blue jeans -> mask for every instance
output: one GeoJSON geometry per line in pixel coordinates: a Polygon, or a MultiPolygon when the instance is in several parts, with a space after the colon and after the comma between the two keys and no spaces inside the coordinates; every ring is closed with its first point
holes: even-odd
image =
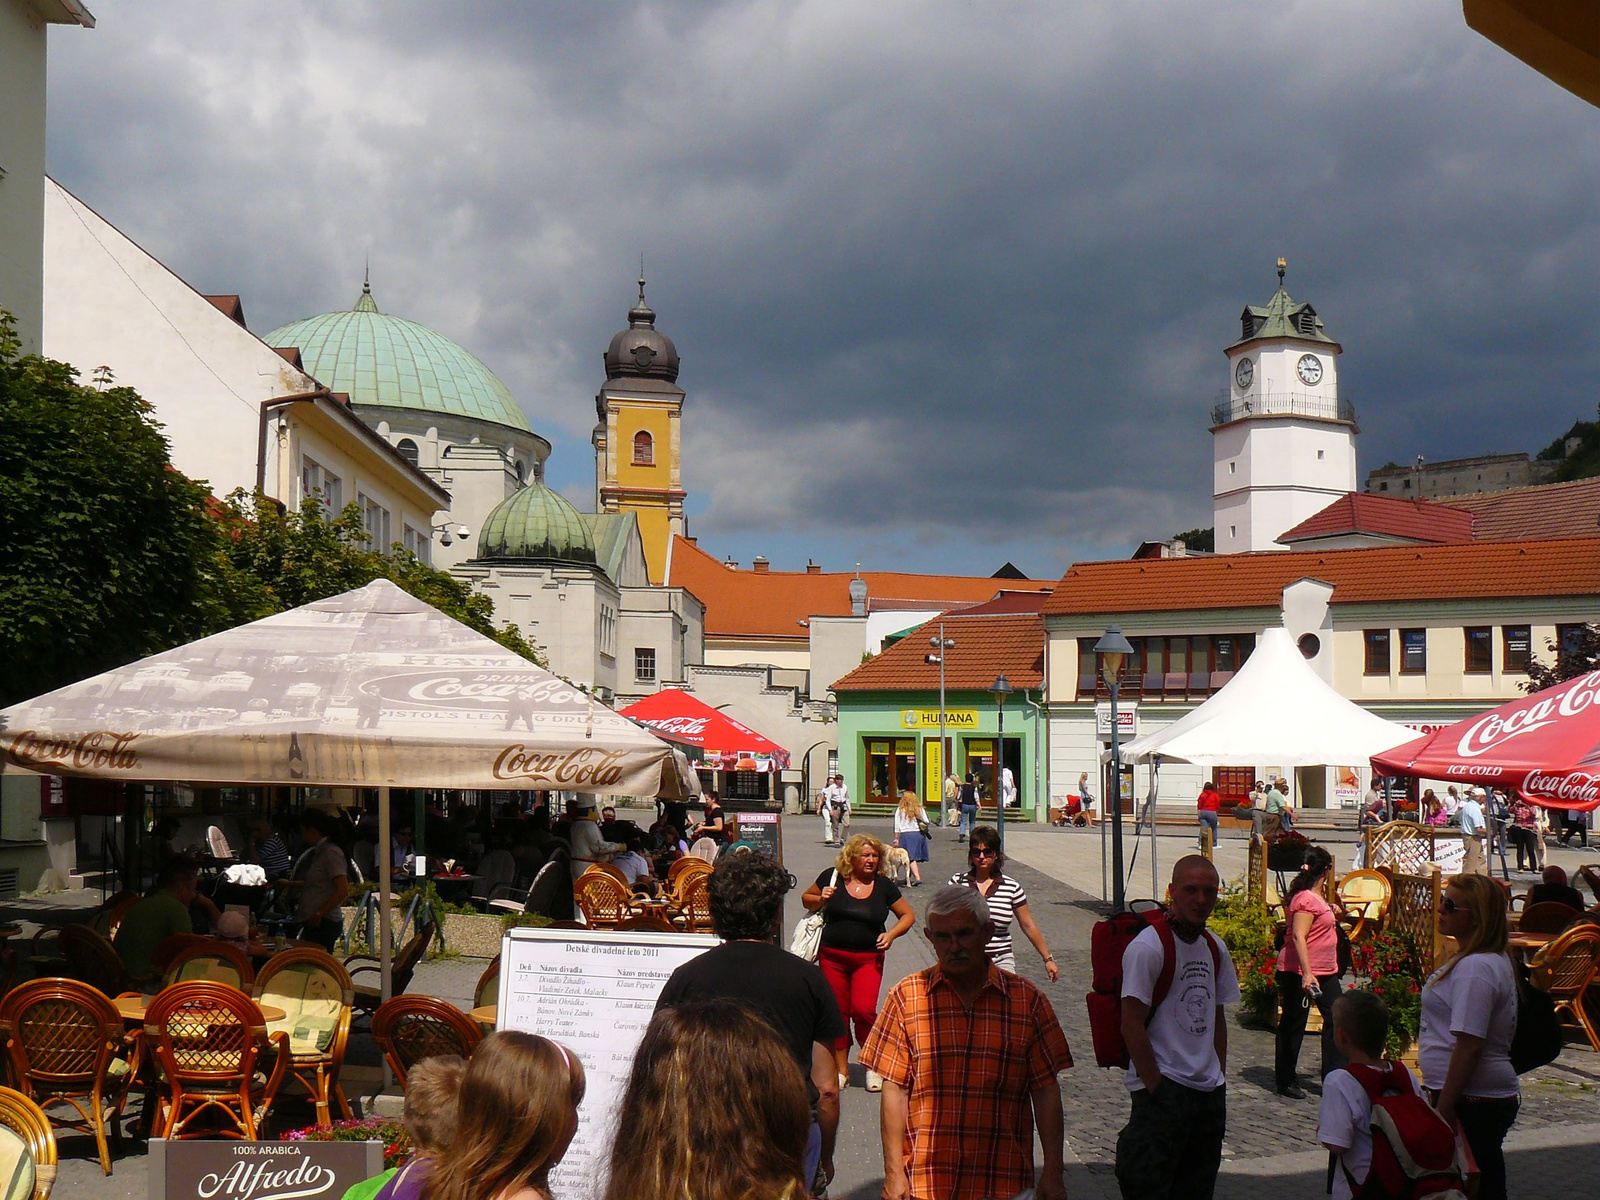
{"type": "Polygon", "coordinates": [[[960,810],[960,822],[959,831],[961,838],[969,835],[971,830],[976,823],[978,810],[975,805],[961,805],[960,810]]]}
{"type": "Polygon", "coordinates": [[[1200,825],[1204,826],[1209,825],[1211,830],[1213,846],[1217,842],[1220,826],[1219,813],[1215,811],[1198,810],[1197,814],[1200,825]]]}
{"type": "Polygon", "coordinates": [[[807,1196],[812,1193],[820,1161],[822,1145],[822,1137],[819,1123],[813,1120],[811,1124],[803,1157],[803,1177],[806,1182],[807,1196]]]}

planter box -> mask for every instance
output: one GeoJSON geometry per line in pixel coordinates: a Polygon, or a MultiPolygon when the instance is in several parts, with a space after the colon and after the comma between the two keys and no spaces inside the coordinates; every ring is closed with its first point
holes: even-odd
{"type": "Polygon", "coordinates": [[[505,928],[503,920],[499,916],[453,913],[445,915],[442,930],[446,949],[466,957],[490,959],[501,953],[501,944],[505,928]]]}

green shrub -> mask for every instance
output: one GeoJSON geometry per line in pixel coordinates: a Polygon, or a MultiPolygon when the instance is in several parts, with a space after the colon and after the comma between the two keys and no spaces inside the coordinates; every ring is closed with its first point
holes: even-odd
{"type": "Polygon", "coordinates": [[[1238,976],[1242,998],[1242,1012],[1261,1021],[1271,1022],[1275,1018],[1276,998],[1275,966],[1277,953],[1274,946],[1275,922],[1260,899],[1249,894],[1246,880],[1242,878],[1225,886],[1207,926],[1227,946],[1238,976]]]}

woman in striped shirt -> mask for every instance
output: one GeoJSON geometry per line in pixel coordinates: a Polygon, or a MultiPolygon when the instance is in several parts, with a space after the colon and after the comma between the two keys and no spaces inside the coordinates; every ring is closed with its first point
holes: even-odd
{"type": "Polygon", "coordinates": [[[1012,945],[1011,926],[1013,919],[1042,957],[1049,979],[1053,982],[1059,978],[1059,969],[1028,909],[1027,894],[1019,882],[1002,874],[1004,861],[997,829],[979,825],[971,831],[968,845],[969,871],[951,876],[949,883],[974,887],[986,899],[994,930],[986,949],[990,960],[1003,970],[1015,974],[1017,967],[1012,945]]]}

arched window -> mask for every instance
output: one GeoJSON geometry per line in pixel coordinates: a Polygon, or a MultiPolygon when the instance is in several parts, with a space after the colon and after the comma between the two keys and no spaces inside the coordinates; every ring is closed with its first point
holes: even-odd
{"type": "Polygon", "coordinates": [[[419,462],[419,452],[417,444],[411,438],[402,438],[396,445],[397,452],[415,467],[419,462]]]}
{"type": "Polygon", "coordinates": [[[635,434],[633,441],[633,465],[654,465],[653,439],[650,433],[643,430],[635,434]]]}

